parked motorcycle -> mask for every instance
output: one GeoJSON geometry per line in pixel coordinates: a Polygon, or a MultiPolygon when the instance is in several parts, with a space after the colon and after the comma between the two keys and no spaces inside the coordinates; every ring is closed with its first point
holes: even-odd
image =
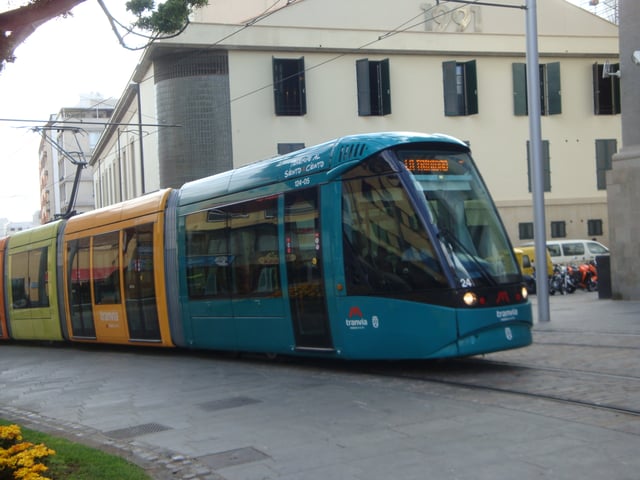
{"type": "Polygon", "coordinates": [[[598,283],[597,268],[595,261],[590,261],[589,263],[585,263],[577,266],[572,264],[568,268],[568,273],[576,287],[591,292],[596,291],[598,283]]]}
{"type": "Polygon", "coordinates": [[[563,265],[554,265],[553,273],[549,280],[549,294],[554,296],[556,292],[562,295],[574,293],[576,290],[576,285],[574,280],[567,267],[563,265]]]}

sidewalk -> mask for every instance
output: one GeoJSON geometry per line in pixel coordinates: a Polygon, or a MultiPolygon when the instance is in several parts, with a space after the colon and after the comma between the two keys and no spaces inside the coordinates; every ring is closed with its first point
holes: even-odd
{"type": "Polygon", "coordinates": [[[598,299],[598,292],[587,292],[579,290],[572,294],[564,295],[553,295],[549,297],[550,315],[550,322],[538,322],[538,300],[535,294],[530,297],[532,304],[535,325],[535,329],[545,330],[564,329],[573,329],[581,331],[614,332],[640,334],[640,301],[624,301],[608,299],[598,299]]]}

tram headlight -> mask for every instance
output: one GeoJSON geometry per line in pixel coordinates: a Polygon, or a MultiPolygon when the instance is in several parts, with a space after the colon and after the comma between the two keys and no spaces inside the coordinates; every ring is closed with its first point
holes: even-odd
{"type": "Polygon", "coordinates": [[[526,301],[528,297],[528,291],[526,287],[527,286],[522,286],[521,289],[521,293],[522,299],[526,301]]]}
{"type": "Polygon", "coordinates": [[[468,291],[464,293],[463,298],[463,302],[468,306],[474,306],[478,304],[478,297],[474,292],[468,291]]]}

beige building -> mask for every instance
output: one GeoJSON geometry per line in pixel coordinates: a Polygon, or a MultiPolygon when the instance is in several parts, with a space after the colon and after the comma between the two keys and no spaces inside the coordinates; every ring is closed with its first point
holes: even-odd
{"type": "MultiPolygon", "coordinates": [[[[533,239],[533,212],[527,149],[529,122],[526,110],[525,10],[518,8],[504,8],[427,0],[403,0],[392,4],[381,0],[267,1],[210,0],[210,5],[199,11],[185,32],[175,38],[154,43],[144,53],[127,90],[117,106],[114,121],[125,125],[110,128],[98,143],[93,160],[97,207],[164,187],[178,187],[187,181],[350,133],[395,130],[448,133],[469,143],[515,246],[533,239]]],[[[556,238],[593,238],[608,243],[606,172],[611,167],[611,157],[619,148],[621,135],[619,77],[604,75],[602,70],[616,72],[618,61],[618,28],[613,24],[563,0],[538,1],[539,50],[547,235],[556,238]]]]}

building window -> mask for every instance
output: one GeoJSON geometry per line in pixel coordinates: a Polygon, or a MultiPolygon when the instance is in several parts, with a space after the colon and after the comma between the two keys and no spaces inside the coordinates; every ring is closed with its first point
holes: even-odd
{"type": "Polygon", "coordinates": [[[532,222],[524,222],[518,224],[519,236],[519,240],[526,240],[534,238],[534,226],[532,222]]]}
{"type": "Polygon", "coordinates": [[[551,224],[551,237],[554,238],[562,238],[566,237],[566,222],[564,221],[552,221],[551,224]]]}
{"type": "MultiPolygon", "coordinates": [[[[612,115],[621,113],[620,90],[620,77],[613,75],[603,78],[604,65],[596,63],[592,66],[593,77],[594,115],[612,115]]],[[[611,72],[617,72],[621,69],[619,64],[610,64],[608,67],[611,72]]]]}
{"type": "Polygon", "coordinates": [[[305,78],[304,57],[297,59],[289,59],[273,58],[273,75],[275,110],[275,114],[279,116],[301,116],[307,113],[306,101],[305,78]]]}
{"type": "Polygon", "coordinates": [[[612,157],[617,151],[617,139],[596,139],[596,164],[597,186],[597,190],[606,190],[606,171],[612,169],[612,157]]]}
{"type": "MultiPolygon", "coordinates": [[[[544,180],[544,192],[551,192],[551,183],[550,160],[550,155],[549,140],[542,140],[542,156],[544,180]]],[[[528,186],[528,191],[532,193],[532,170],[530,148],[530,143],[531,142],[527,141],[527,164],[528,186]]]]}
{"type": "Polygon", "coordinates": [[[367,59],[356,60],[358,111],[359,116],[381,116],[391,114],[390,85],[390,79],[389,60],[385,59],[380,61],[370,61],[367,59]]]}
{"type": "Polygon", "coordinates": [[[305,148],[305,144],[303,143],[278,143],[277,146],[277,152],[280,156],[281,155],[287,154],[305,148]]]}
{"type": "MultiPolygon", "coordinates": [[[[539,77],[540,81],[540,99],[541,115],[552,115],[562,113],[561,102],[560,67],[559,62],[539,65],[540,73],[539,77]]],[[[513,77],[514,115],[521,116],[528,114],[526,64],[522,63],[514,63],[512,66],[513,77]]]]}
{"type": "Polygon", "coordinates": [[[476,71],[476,62],[474,60],[461,63],[453,61],[442,62],[444,95],[445,116],[462,116],[476,114],[478,113],[477,79],[476,71]]]}
{"type": "Polygon", "coordinates": [[[599,236],[603,235],[603,223],[601,219],[588,219],[587,224],[588,230],[587,235],[591,237],[594,236],[599,236]]]}

